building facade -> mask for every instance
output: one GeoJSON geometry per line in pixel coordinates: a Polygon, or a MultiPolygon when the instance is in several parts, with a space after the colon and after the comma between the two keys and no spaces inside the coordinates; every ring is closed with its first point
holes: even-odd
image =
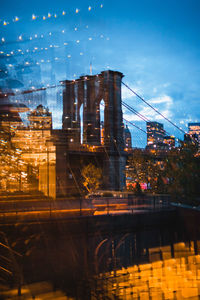
{"type": "Polygon", "coordinates": [[[147,148],[154,149],[154,148],[158,148],[164,145],[163,144],[163,143],[165,135],[165,131],[162,124],[158,122],[147,122],[146,126],[147,128],[147,148]]]}
{"type": "Polygon", "coordinates": [[[195,122],[197,123],[188,123],[188,132],[189,136],[193,139],[200,145],[200,122],[195,122]]]}
{"type": "Polygon", "coordinates": [[[175,147],[175,137],[173,136],[164,136],[164,138],[163,143],[167,146],[167,150],[168,148],[169,150],[175,147]]]}

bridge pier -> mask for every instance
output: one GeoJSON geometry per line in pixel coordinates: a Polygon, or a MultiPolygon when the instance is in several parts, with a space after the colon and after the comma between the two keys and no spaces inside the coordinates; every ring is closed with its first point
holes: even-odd
{"type": "Polygon", "coordinates": [[[125,176],[126,154],[124,151],[125,144],[123,134],[123,123],[121,97],[121,82],[123,74],[119,72],[108,70],[109,71],[104,71],[97,75],[91,76],[82,76],[76,80],[71,80],[62,81],[63,87],[63,128],[66,132],[66,141],[69,149],[72,146],[78,149],[79,148],[84,146],[101,147],[101,149],[103,160],[102,168],[103,178],[103,188],[110,190],[122,190],[125,186],[125,176]],[[104,139],[103,144],[101,139],[100,116],[100,104],[103,99],[104,103],[104,139]],[[81,121],[80,109],[83,105],[83,118],[81,121]],[[81,123],[84,125],[81,131],[81,123]],[[83,136],[81,139],[81,132],[83,132],[83,136]]]}

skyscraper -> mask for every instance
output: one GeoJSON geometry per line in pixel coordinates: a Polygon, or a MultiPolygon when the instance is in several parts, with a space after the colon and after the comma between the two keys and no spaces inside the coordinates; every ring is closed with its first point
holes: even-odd
{"type": "Polygon", "coordinates": [[[165,131],[163,127],[163,124],[156,122],[147,122],[147,147],[150,148],[159,148],[159,146],[163,145],[164,138],[165,134],[165,131]]]}
{"type": "Polygon", "coordinates": [[[190,137],[196,136],[198,139],[198,143],[200,143],[200,123],[198,122],[199,123],[195,122],[197,123],[188,123],[188,129],[190,137]]]}
{"type": "Polygon", "coordinates": [[[193,142],[199,145],[200,147],[200,123],[198,122],[194,123],[188,123],[188,134],[185,134],[184,139],[184,140],[188,142],[188,141],[193,142]]]}
{"type": "Polygon", "coordinates": [[[175,137],[173,136],[165,136],[163,142],[164,144],[168,146],[168,149],[170,149],[174,147],[175,147],[175,137]]]}

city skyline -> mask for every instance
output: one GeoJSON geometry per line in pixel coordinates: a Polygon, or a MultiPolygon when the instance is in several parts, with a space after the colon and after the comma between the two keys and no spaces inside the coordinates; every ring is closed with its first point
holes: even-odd
{"type": "MultiPolygon", "coordinates": [[[[163,114],[184,130],[188,132],[188,122],[199,122],[200,117],[198,107],[199,85],[199,51],[200,47],[199,36],[199,27],[198,11],[199,5],[198,1],[182,1],[161,3],[157,1],[143,1],[139,3],[128,1],[122,3],[111,1],[77,1],[70,4],[60,0],[59,4],[51,1],[47,7],[47,2],[31,1],[27,7],[24,1],[17,3],[8,1],[1,4],[1,51],[15,54],[18,49],[24,50],[24,55],[15,55],[12,62],[7,60],[7,66],[12,73],[13,69],[9,65],[18,65],[33,62],[39,66],[41,71],[41,86],[53,83],[58,84],[60,80],[77,78],[81,75],[90,73],[92,64],[92,74],[97,74],[102,71],[108,69],[120,71],[125,75],[123,81],[163,114]]],[[[166,131],[178,138],[183,139],[183,134],[170,125],[123,86],[122,91],[122,99],[152,121],[157,121],[163,123],[166,131]]],[[[144,147],[146,143],[146,134],[133,127],[129,126],[132,134],[133,146],[144,147]]],[[[124,109],[124,117],[145,130],[146,123],[124,109]]],[[[47,93],[49,110],[55,109],[56,104],[47,93]]],[[[30,66],[31,71],[34,67],[30,66]]]]}

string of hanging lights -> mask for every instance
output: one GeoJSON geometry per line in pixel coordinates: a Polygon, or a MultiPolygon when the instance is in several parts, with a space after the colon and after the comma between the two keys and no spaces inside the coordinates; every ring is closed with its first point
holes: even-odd
{"type": "MultiPolygon", "coordinates": [[[[35,21],[37,20],[44,21],[51,18],[57,19],[68,15],[76,14],[80,13],[81,9],[77,8],[73,9],[66,10],[68,11],[63,10],[57,13],[52,13],[48,12],[47,14],[43,15],[38,15],[34,13],[32,13],[31,17],[28,19],[31,21],[35,21]]],[[[22,18],[24,17],[15,16],[7,20],[0,20],[0,26],[4,26],[5,27],[13,23],[19,22],[25,19],[22,18]]],[[[103,8],[103,4],[98,4],[98,5],[91,7],[93,6],[89,6],[86,8],[89,12],[97,8],[103,8]]]]}
{"type": "MultiPolygon", "coordinates": [[[[37,45],[32,46],[34,47],[29,47],[25,49],[21,48],[21,47],[17,49],[13,49],[9,51],[5,51],[1,50],[0,53],[0,58],[6,57],[23,56],[21,55],[31,54],[48,51],[49,49],[54,48],[60,48],[68,46],[73,43],[74,44],[80,44],[85,41],[91,41],[95,39],[104,39],[108,41],[111,39],[103,34],[101,34],[97,36],[96,35],[92,36],[91,35],[81,39],[76,39],[64,42],[60,45],[52,43],[50,45],[46,46],[40,47],[40,43],[37,45]]],[[[44,38],[45,36],[46,35],[41,35],[40,38],[44,38]]],[[[39,38],[37,34],[36,36],[39,38]]]]}

